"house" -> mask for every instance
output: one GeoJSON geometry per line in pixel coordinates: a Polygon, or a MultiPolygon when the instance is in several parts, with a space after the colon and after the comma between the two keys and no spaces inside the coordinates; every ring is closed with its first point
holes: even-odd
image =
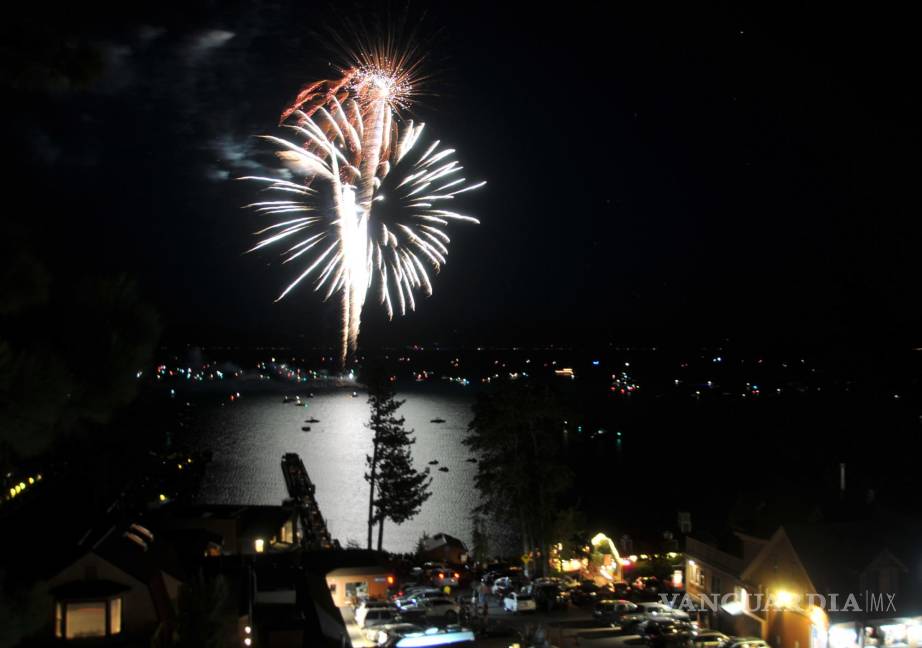
{"type": "Polygon", "coordinates": [[[267,552],[284,552],[296,549],[302,536],[297,509],[294,505],[270,506],[236,505],[205,505],[184,506],[172,505],[161,508],[161,526],[170,532],[185,531],[209,532],[215,539],[213,553],[237,555],[246,555],[267,552]]]}
{"type": "Polygon", "coordinates": [[[432,536],[424,536],[420,541],[419,559],[434,562],[441,562],[459,565],[467,562],[469,553],[465,544],[459,539],[444,533],[438,533],[432,536]]]}
{"type": "Polygon", "coordinates": [[[732,533],[719,538],[710,538],[706,541],[689,536],[686,540],[686,560],[684,581],[688,596],[698,612],[698,621],[702,626],[712,628],[734,636],[762,636],[761,620],[750,614],[740,614],[733,602],[745,597],[746,586],[741,576],[744,569],[765,544],[767,540],[739,533],[732,533]]]}
{"type": "Polygon", "coordinates": [[[845,523],[780,526],[767,540],[736,534],[738,542],[734,549],[687,539],[686,575],[689,594],[701,602],[709,595],[717,595],[720,604],[703,618],[714,627],[728,633],[760,636],[775,648],[857,648],[861,646],[922,646],[922,525],[911,521],[883,518],[845,523]]]}
{"type": "Polygon", "coordinates": [[[356,598],[364,598],[387,599],[388,588],[395,584],[395,577],[394,570],[387,566],[371,566],[340,567],[327,572],[326,581],[331,595],[336,606],[341,607],[349,604],[356,598]]]}
{"type": "Polygon", "coordinates": [[[76,556],[47,580],[47,592],[53,604],[53,636],[64,640],[105,639],[112,640],[129,636],[151,637],[158,627],[172,628],[175,617],[175,607],[181,581],[166,569],[163,552],[159,551],[154,535],[145,527],[139,524],[111,527],[98,539],[79,548],[76,556]]]}

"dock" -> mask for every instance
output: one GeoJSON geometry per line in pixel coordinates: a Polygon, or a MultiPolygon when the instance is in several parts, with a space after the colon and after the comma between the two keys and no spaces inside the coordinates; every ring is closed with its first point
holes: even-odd
{"type": "Polygon", "coordinates": [[[281,466],[290,498],[298,508],[302,533],[301,542],[305,549],[331,549],[336,545],[330,534],[315,498],[315,486],[310,479],[302,460],[297,453],[287,453],[282,456],[281,466]]]}

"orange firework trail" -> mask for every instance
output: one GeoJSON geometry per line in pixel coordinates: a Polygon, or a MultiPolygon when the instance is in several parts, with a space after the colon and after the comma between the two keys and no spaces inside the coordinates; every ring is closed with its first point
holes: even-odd
{"type": "Polygon", "coordinates": [[[279,296],[280,300],[311,275],[317,292],[323,291],[325,300],[338,293],[342,296],[342,362],[356,349],[362,311],[367,294],[374,283],[389,317],[415,309],[414,291],[433,292],[428,269],[438,270],[446,261],[450,239],[446,231],[451,221],[480,222],[475,218],[447,209],[456,196],[486,183],[468,184],[452,149],[440,148],[439,140],[417,153],[424,124],[401,120],[399,113],[410,105],[420,79],[412,50],[399,54],[388,44],[352,55],[354,64],[341,70],[341,78],[310,83],[281,115],[281,126],[297,133],[298,142],[272,136],[263,137],[278,147],[277,154],[295,179],[247,176],[284,199],[255,202],[246,207],[282,219],[255,233],[262,238],[250,251],[278,243],[290,245],[283,253],[285,263],[301,258],[308,266],[279,296]]]}

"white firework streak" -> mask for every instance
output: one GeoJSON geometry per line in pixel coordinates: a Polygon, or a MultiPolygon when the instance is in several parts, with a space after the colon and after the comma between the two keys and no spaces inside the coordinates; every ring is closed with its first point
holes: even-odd
{"type": "Polygon", "coordinates": [[[282,253],[284,264],[306,256],[306,268],[279,294],[278,301],[313,275],[314,291],[323,292],[324,301],[339,292],[342,297],[341,359],[343,363],[356,349],[366,295],[376,280],[380,285],[379,299],[391,319],[396,309],[402,315],[416,307],[415,290],[432,295],[432,284],[426,265],[438,272],[446,262],[450,240],[446,230],[451,222],[480,223],[476,218],[446,209],[456,195],[483,186],[485,182],[468,185],[452,148],[440,148],[440,141],[432,142],[421,155],[413,153],[425,127],[410,120],[399,127],[395,109],[402,105],[396,78],[378,70],[352,69],[338,82],[318,82],[303,91],[294,106],[283,114],[283,126],[297,132],[300,142],[272,136],[263,137],[278,148],[276,154],[297,181],[280,178],[248,176],[243,179],[260,183],[277,198],[245,205],[263,215],[283,217],[254,233],[261,238],[250,251],[277,244],[288,245],[282,253]]]}

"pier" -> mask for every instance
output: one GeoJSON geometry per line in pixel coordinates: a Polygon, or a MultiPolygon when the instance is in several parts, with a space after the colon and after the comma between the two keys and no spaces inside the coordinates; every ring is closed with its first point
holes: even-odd
{"type": "Polygon", "coordinates": [[[301,524],[302,534],[301,543],[307,549],[327,549],[334,548],[335,543],[332,539],[315,498],[315,487],[310,479],[303,462],[297,453],[287,453],[282,456],[281,466],[290,498],[297,505],[301,524]]]}

